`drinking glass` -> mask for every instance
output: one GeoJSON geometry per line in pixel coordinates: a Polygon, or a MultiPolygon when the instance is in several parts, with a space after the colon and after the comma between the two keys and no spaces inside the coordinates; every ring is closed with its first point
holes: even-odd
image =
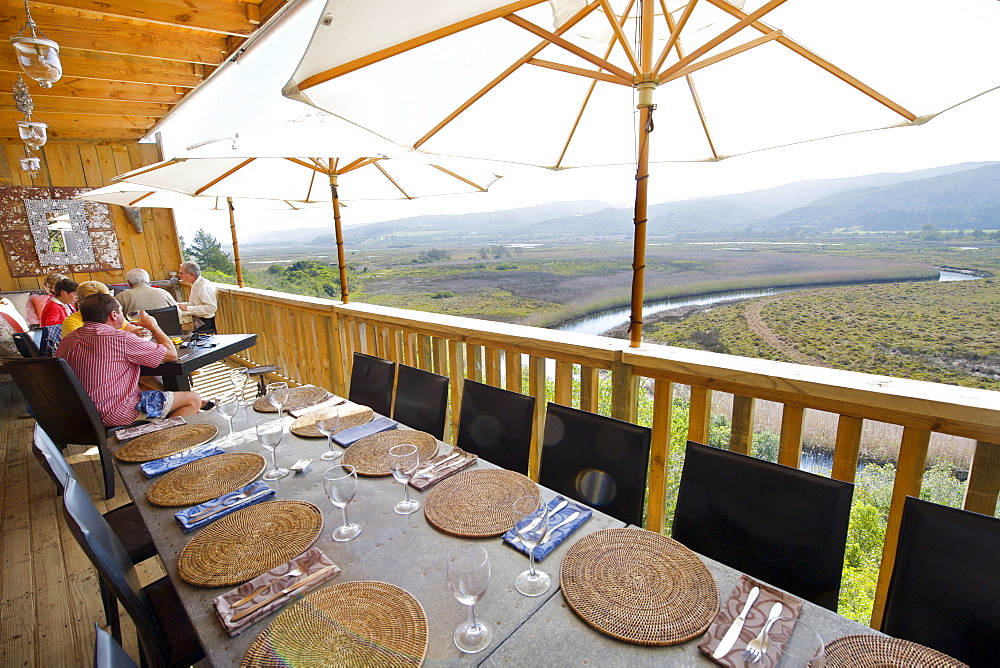
{"type": "Polygon", "coordinates": [[[419,458],[417,447],[411,444],[400,444],[391,448],[388,453],[389,467],[395,479],[404,486],[404,500],[396,504],[394,509],[397,514],[408,515],[417,511],[420,507],[420,503],[416,500],[409,499],[408,492],[408,484],[419,463],[419,458]]]}
{"type": "Polygon", "coordinates": [[[339,459],[342,455],[342,451],[334,451],[333,446],[332,435],[339,430],[339,408],[332,408],[332,414],[317,421],[316,425],[319,432],[327,437],[328,441],[328,450],[319,457],[323,460],[330,461],[339,459]]]}
{"type": "Polygon", "coordinates": [[[789,617],[778,617],[767,622],[765,626],[765,637],[769,647],[776,647],[776,643],[785,642],[785,645],[778,659],[785,666],[797,668],[822,668],[825,664],[825,646],[821,637],[814,628],[797,618],[789,617]]]}
{"type": "Polygon", "coordinates": [[[256,434],[258,439],[263,446],[271,451],[272,461],[272,469],[266,472],[262,477],[266,480],[277,480],[289,475],[289,469],[278,467],[276,460],[276,448],[281,441],[283,436],[283,428],[280,419],[268,418],[263,418],[256,421],[256,434]]]}
{"type": "Polygon", "coordinates": [[[363,528],[358,524],[349,522],[346,507],[354,498],[357,488],[357,475],[354,466],[340,464],[329,468],[324,473],[324,489],[333,506],[342,509],[343,519],[343,525],[334,530],[332,537],[334,541],[343,542],[351,540],[360,534],[363,528]]]}
{"type": "Polygon", "coordinates": [[[465,544],[454,548],[448,553],[446,562],[448,586],[458,601],[469,608],[469,621],[458,626],[454,633],[454,642],[457,648],[466,653],[476,653],[483,650],[490,644],[492,634],[490,626],[477,621],[475,615],[475,605],[483,596],[487,590],[490,579],[490,566],[486,550],[481,545],[465,544]]]}
{"type": "Polygon", "coordinates": [[[266,388],[268,400],[278,411],[278,419],[280,420],[283,416],[283,407],[287,400],[289,395],[289,389],[287,383],[283,382],[275,382],[267,385],[266,388]]]}
{"type": "Polygon", "coordinates": [[[252,383],[249,373],[249,369],[241,367],[230,370],[230,381],[236,393],[238,404],[244,408],[244,417],[249,422],[249,408],[253,401],[248,401],[245,399],[247,387],[252,383]]]}
{"type": "Polygon", "coordinates": [[[131,310],[126,313],[126,317],[129,322],[137,322],[141,316],[141,312],[138,310],[131,310]]]}
{"type": "Polygon", "coordinates": [[[520,593],[531,597],[538,596],[544,593],[550,588],[551,582],[550,576],[542,571],[535,568],[534,555],[534,550],[542,540],[548,527],[549,521],[549,511],[546,503],[539,496],[525,496],[516,500],[513,505],[515,522],[514,526],[516,534],[528,549],[529,561],[529,569],[519,574],[515,580],[515,587],[520,593]]]}
{"type": "Polygon", "coordinates": [[[230,393],[215,398],[216,408],[219,414],[226,418],[228,422],[229,431],[225,441],[234,441],[233,419],[239,408],[239,403],[235,394],[230,393]]]}

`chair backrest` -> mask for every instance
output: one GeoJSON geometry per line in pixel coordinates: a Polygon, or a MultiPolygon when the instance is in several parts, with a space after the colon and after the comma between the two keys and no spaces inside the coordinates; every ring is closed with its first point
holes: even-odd
{"type": "Polygon", "coordinates": [[[161,330],[166,334],[170,336],[180,336],[183,332],[180,320],[178,308],[174,306],[170,306],[158,309],[152,309],[145,312],[156,320],[161,330]]]}
{"type": "Polygon", "coordinates": [[[456,443],[457,447],[477,455],[498,466],[527,475],[536,398],[505,390],[466,379],[463,385],[460,413],[460,422],[456,443]]]}
{"type": "Polygon", "coordinates": [[[547,408],[540,474],[540,483],[559,493],[583,502],[625,522],[641,526],[649,462],[651,429],[634,424],[549,402],[547,408]]]}
{"type": "Polygon", "coordinates": [[[383,416],[390,416],[396,363],[385,359],[356,352],[353,357],[353,362],[348,399],[353,402],[367,406],[383,416]]]}
{"type": "Polygon", "coordinates": [[[905,501],[893,571],[888,589],[881,631],[888,634],[936,649],[972,666],[997,666],[997,644],[1000,634],[1000,519],[907,497],[905,501]]]}
{"type": "Polygon", "coordinates": [[[11,335],[18,351],[24,358],[37,358],[41,357],[41,350],[30,332],[16,332],[11,335]]]}
{"type": "Polygon", "coordinates": [[[95,643],[94,668],[137,668],[137,663],[127,654],[110,633],[106,632],[95,623],[94,626],[96,634],[95,643]]]}
{"type": "Polygon", "coordinates": [[[142,588],[128,552],[100,512],[94,505],[87,493],[76,480],[69,480],[64,490],[64,512],[70,531],[102,578],[134,622],[144,655],[156,665],[158,658],[168,656],[169,652],[147,596],[142,588]]]}
{"type": "Polygon", "coordinates": [[[443,439],[445,424],[447,418],[449,379],[445,376],[405,365],[398,364],[394,404],[393,405],[393,419],[415,429],[429,433],[439,440],[443,439]]]}
{"type": "Polygon", "coordinates": [[[853,485],[766,461],[688,441],[673,524],[673,537],[693,550],[829,609],[837,610],[853,485]]]}
{"type": "Polygon", "coordinates": [[[55,358],[19,359],[9,358],[5,360],[7,368],[31,409],[37,422],[56,444],[101,445],[105,443],[106,433],[102,420],[96,408],[70,367],[63,359],[55,358]]]}
{"type": "Polygon", "coordinates": [[[34,428],[33,441],[33,455],[54,482],[60,494],[69,479],[75,479],[75,475],[62,453],[41,426],[36,424],[34,428]]]}

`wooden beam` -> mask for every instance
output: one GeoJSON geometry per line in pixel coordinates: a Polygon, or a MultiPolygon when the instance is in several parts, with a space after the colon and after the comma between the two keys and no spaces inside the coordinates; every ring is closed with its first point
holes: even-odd
{"type": "Polygon", "coordinates": [[[645,529],[661,534],[665,527],[665,501],[667,490],[670,453],[670,440],[673,392],[673,384],[668,381],[656,380],[654,384],[654,401],[647,503],[645,529]]]}
{"type": "MultiPolygon", "coordinates": [[[[117,100],[124,102],[139,102],[163,104],[176,104],[189,89],[147,84],[133,84],[92,79],[70,78],[63,76],[52,89],[32,88],[31,94],[37,106],[43,98],[90,99],[117,100]]],[[[0,90],[11,90],[18,76],[12,72],[0,72],[0,90]]]]}
{"type": "Polygon", "coordinates": [[[863,429],[863,419],[842,415],[839,417],[831,477],[834,479],[852,483],[856,480],[857,466],[859,461],[861,440],[863,429]]]}
{"type": "Polygon", "coordinates": [[[612,75],[599,71],[589,70],[560,63],[534,58],[528,61],[528,64],[588,78],[631,87],[633,83],[612,75]]]}
{"type": "Polygon", "coordinates": [[[753,431],[756,399],[749,397],[734,394],[733,402],[730,441],[729,446],[730,451],[736,452],[746,455],[751,455],[752,449],[753,431]]]}
{"type": "Polygon", "coordinates": [[[793,468],[799,468],[801,460],[802,441],[804,422],[804,407],[790,404],[784,404],[782,410],[781,429],[779,443],[778,463],[793,468]]]}
{"type": "MultiPolygon", "coordinates": [[[[185,0],[182,4],[172,0],[60,0],[56,2],[36,1],[32,2],[33,13],[43,9],[53,14],[73,16],[67,9],[89,18],[108,17],[136,21],[173,28],[192,29],[212,33],[241,36],[250,35],[257,27],[248,18],[249,3],[245,9],[235,2],[213,2],[206,0],[185,0]]],[[[253,5],[259,17],[259,6],[253,5]]]]}
{"type": "Polygon", "coordinates": [[[983,441],[977,441],[970,469],[966,493],[963,506],[966,510],[983,514],[992,515],[996,512],[998,499],[1000,495],[1000,445],[983,441]]]}
{"type": "MultiPolygon", "coordinates": [[[[92,99],[88,100],[47,96],[33,96],[34,106],[34,115],[38,116],[41,120],[47,122],[51,119],[53,125],[58,125],[57,121],[52,117],[60,114],[87,115],[164,117],[172,105],[155,104],[92,99]]],[[[16,106],[12,98],[5,96],[0,96],[0,111],[16,111],[16,106]]]]}
{"type": "MultiPolygon", "coordinates": [[[[112,130],[131,129],[144,131],[153,125],[158,118],[142,116],[117,116],[112,124],[107,116],[75,114],[59,115],[59,121],[49,123],[49,135],[54,138],[64,138],[76,130],[107,129],[112,130]]],[[[15,111],[0,111],[0,123],[7,123],[13,126],[16,121],[23,119],[23,114],[15,111]]],[[[50,114],[51,121],[54,114],[50,114]]]]}
{"type": "MultiPolygon", "coordinates": [[[[149,58],[132,57],[65,49],[60,54],[65,76],[74,78],[97,79],[119,82],[194,88],[205,78],[189,64],[149,58]]],[[[0,49],[0,71],[19,73],[20,69],[15,60],[13,48],[0,49]]],[[[29,84],[32,90],[37,90],[37,86],[29,84]]]]}

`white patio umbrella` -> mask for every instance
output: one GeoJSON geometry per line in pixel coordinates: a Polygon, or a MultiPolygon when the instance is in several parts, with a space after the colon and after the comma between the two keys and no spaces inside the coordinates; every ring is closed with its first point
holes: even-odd
{"type": "Polygon", "coordinates": [[[669,161],[708,161],[835,135],[925,123],[938,113],[997,86],[995,36],[1000,28],[1000,3],[990,0],[958,0],[944,5],[926,0],[843,0],[833,3],[798,0],[441,0],[328,0],[309,45],[284,94],[327,111],[401,145],[430,153],[502,160],[559,169],[578,166],[636,164],[636,181],[631,343],[640,344],[649,163],[669,161]],[[943,35],[957,39],[958,47],[938,48],[943,35]],[[663,138],[653,143],[654,118],[663,138]]]}

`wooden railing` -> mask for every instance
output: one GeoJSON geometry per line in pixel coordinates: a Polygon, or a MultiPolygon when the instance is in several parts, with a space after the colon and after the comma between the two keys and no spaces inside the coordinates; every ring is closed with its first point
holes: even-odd
{"type": "MultiPolygon", "coordinates": [[[[350,304],[269,291],[220,286],[218,323],[221,331],[258,333],[258,345],[247,352],[248,362],[280,365],[282,376],[299,383],[312,383],[346,396],[352,353],[365,352],[450,376],[452,408],[460,406],[463,379],[468,378],[519,392],[526,391],[537,398],[535,439],[532,444],[529,473],[537,481],[546,402],[547,364],[554,379],[554,402],[567,405],[574,404],[574,380],[578,385],[576,406],[597,413],[600,383],[610,386],[612,417],[635,422],[641,378],[651,379],[653,399],[652,442],[646,527],[654,532],[663,530],[674,384],[691,386],[688,439],[707,443],[713,391],[733,394],[730,450],[750,454],[755,403],[763,399],[783,405],[778,462],[795,468],[800,465],[805,411],[810,408],[839,415],[832,476],[853,483],[857,468],[864,420],[901,425],[903,429],[872,623],[878,627],[892,565],[905,495],[919,496],[932,431],[976,440],[964,504],[965,509],[993,515],[1000,491],[1000,393],[989,391],[648,344],[630,349],[628,341],[357,303],[350,304]]],[[[458,410],[451,410],[447,438],[457,429],[458,410]]]]}

